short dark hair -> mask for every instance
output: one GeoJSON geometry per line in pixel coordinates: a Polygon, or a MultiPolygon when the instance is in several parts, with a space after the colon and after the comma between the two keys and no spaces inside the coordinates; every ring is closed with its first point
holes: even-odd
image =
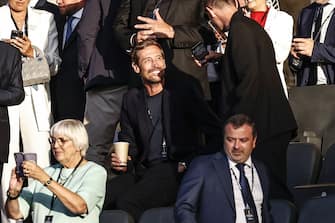
{"type": "Polygon", "coordinates": [[[132,50],[131,53],[132,64],[133,63],[137,65],[138,65],[139,60],[138,56],[138,52],[146,48],[147,47],[151,46],[155,46],[159,48],[161,50],[163,57],[165,57],[164,52],[161,46],[157,41],[148,39],[150,40],[145,40],[136,44],[132,50]]]}
{"type": "Polygon", "coordinates": [[[236,4],[235,0],[206,0],[206,4],[205,5],[209,7],[214,7],[212,6],[220,8],[225,4],[234,5],[236,4]]]}
{"type": "Polygon", "coordinates": [[[252,129],[252,133],[253,137],[255,137],[257,136],[257,132],[256,128],[255,123],[250,117],[244,114],[237,114],[232,116],[225,121],[224,128],[229,124],[231,124],[235,129],[239,128],[245,124],[251,127],[252,129]]]}

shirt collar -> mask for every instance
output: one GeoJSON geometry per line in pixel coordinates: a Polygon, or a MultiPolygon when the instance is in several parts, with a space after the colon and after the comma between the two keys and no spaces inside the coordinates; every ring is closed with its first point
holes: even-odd
{"type": "MultiPolygon", "coordinates": [[[[237,162],[232,161],[228,156],[229,167],[231,168],[235,167],[236,169],[236,166],[237,162]]],[[[250,169],[252,166],[252,160],[250,155],[249,157],[245,163],[247,167],[248,166],[250,169]]]]}
{"type": "Polygon", "coordinates": [[[71,16],[77,19],[81,19],[83,11],[84,8],[82,8],[80,9],[71,16]]]}

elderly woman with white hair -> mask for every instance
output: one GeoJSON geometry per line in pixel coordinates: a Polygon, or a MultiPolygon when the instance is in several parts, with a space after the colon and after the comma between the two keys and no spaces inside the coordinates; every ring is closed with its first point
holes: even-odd
{"type": "Polygon", "coordinates": [[[105,194],[106,172],[104,168],[92,162],[86,160],[85,156],[88,146],[88,137],[84,126],[80,121],[68,119],[60,121],[53,125],[50,132],[50,142],[54,156],[59,163],[46,168],[44,170],[33,161],[24,161],[22,165],[24,176],[33,179],[29,186],[23,188],[23,179],[19,177],[14,168],[12,171],[9,188],[7,193],[6,210],[9,218],[18,219],[25,219],[31,212],[33,222],[62,222],[98,223],[101,210],[103,205],[105,194]]]}

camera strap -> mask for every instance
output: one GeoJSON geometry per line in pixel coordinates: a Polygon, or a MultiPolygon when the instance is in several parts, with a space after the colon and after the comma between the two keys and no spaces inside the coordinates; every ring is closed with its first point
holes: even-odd
{"type": "MultiPolygon", "coordinates": [[[[28,35],[28,10],[26,13],[24,27],[24,33],[27,37],[28,35]]],[[[9,14],[11,14],[11,18],[15,26],[16,30],[20,31],[18,30],[20,30],[19,27],[18,27],[16,22],[12,14],[12,12],[9,14]]]]}

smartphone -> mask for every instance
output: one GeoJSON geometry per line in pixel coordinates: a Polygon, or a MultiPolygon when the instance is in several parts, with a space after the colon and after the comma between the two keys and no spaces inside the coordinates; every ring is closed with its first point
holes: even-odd
{"type": "Polygon", "coordinates": [[[198,60],[202,63],[206,62],[205,61],[205,58],[209,53],[204,43],[200,41],[200,42],[197,43],[197,44],[192,47],[191,52],[192,50],[192,55],[198,60]]]}
{"type": "Polygon", "coordinates": [[[24,177],[23,169],[22,164],[24,160],[24,153],[20,152],[21,153],[14,153],[15,160],[16,164],[16,174],[20,176],[20,177],[24,177]]]}
{"type": "Polygon", "coordinates": [[[23,32],[19,30],[12,30],[11,33],[11,39],[15,39],[16,37],[23,38],[23,32]]]}

